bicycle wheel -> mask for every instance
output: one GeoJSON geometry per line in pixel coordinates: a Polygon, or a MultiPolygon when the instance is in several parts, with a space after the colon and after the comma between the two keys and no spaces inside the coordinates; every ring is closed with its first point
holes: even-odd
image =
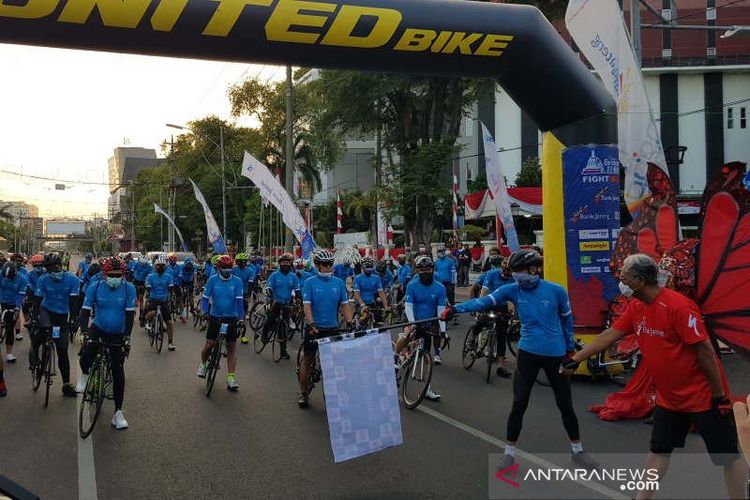
{"type": "Polygon", "coordinates": [[[35,393],[40,386],[41,382],[44,372],[43,365],[41,361],[37,362],[32,371],[32,388],[35,393]]]}
{"type": "Polygon", "coordinates": [[[467,370],[471,368],[476,360],[474,342],[475,344],[475,326],[471,326],[468,330],[464,340],[463,346],[462,357],[462,362],[463,368],[467,370]]]}
{"type": "Polygon", "coordinates": [[[219,367],[219,363],[221,355],[221,339],[218,339],[210,353],[207,366],[206,381],[206,396],[209,398],[213,388],[215,380],[219,367]]]}
{"type": "Polygon", "coordinates": [[[44,404],[45,408],[48,407],[50,390],[52,383],[53,365],[54,359],[52,352],[53,347],[48,343],[43,344],[42,365],[42,369],[44,374],[45,392],[45,400],[44,404]]]}
{"type": "Polygon", "coordinates": [[[161,315],[157,315],[157,319],[155,322],[155,330],[154,334],[155,338],[155,348],[158,355],[162,351],[164,336],[165,324],[163,319],[161,315]]]}
{"type": "Polygon", "coordinates": [[[422,349],[418,349],[409,359],[401,369],[404,370],[402,385],[402,398],[407,409],[414,409],[421,403],[429,387],[432,375],[433,361],[431,355],[422,349]]]}
{"type": "Polygon", "coordinates": [[[514,358],[517,358],[518,344],[520,337],[520,333],[521,327],[520,322],[514,321],[509,325],[506,337],[508,350],[514,358]]]}
{"type": "Polygon", "coordinates": [[[487,346],[485,351],[486,359],[486,384],[491,382],[493,370],[492,370],[496,355],[496,341],[495,332],[493,331],[488,334],[487,346]]]}
{"type": "Polygon", "coordinates": [[[274,362],[278,363],[281,359],[282,345],[285,341],[287,333],[286,330],[287,326],[282,314],[277,320],[276,328],[274,329],[273,334],[274,336],[272,340],[272,358],[274,362]]]}
{"type": "Polygon", "coordinates": [[[147,331],[149,339],[149,343],[150,347],[153,347],[155,342],[156,321],[155,317],[151,322],[150,327],[147,331]]]}
{"type": "Polygon", "coordinates": [[[267,319],[267,306],[263,303],[256,303],[253,307],[250,314],[250,327],[255,331],[260,330],[264,325],[267,319]]]}
{"type": "Polygon", "coordinates": [[[103,384],[101,384],[101,373],[99,361],[95,361],[90,369],[90,375],[83,393],[79,409],[79,432],[82,439],[86,439],[91,434],[100,413],[103,397],[103,384]]]}

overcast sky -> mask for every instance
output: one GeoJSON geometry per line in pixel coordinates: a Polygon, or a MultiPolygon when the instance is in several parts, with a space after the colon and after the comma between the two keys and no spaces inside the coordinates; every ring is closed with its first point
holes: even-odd
{"type": "Polygon", "coordinates": [[[105,214],[107,209],[107,161],[115,147],[126,144],[156,149],[161,157],[160,144],[178,131],[165,127],[166,123],[182,124],[211,114],[230,119],[227,87],[245,77],[259,75],[262,80],[279,80],[286,76],[283,67],[266,66],[32,47],[0,44],[0,180],[0,200],[33,203],[39,207],[41,216],[89,216],[96,213],[105,214]],[[34,179],[30,175],[66,180],[66,191],[54,190],[55,181],[34,179]]]}

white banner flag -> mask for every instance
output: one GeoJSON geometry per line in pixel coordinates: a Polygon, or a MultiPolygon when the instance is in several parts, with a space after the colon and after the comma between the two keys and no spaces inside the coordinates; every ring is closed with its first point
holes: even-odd
{"type": "Polygon", "coordinates": [[[184,252],[188,252],[189,250],[179,229],[173,220],[158,204],[154,203],[154,207],[155,213],[158,213],[165,217],[172,226],[177,233],[181,243],[182,244],[182,248],[184,252]]]}
{"type": "MultiPolygon", "coordinates": [[[[486,176],[489,190],[491,191],[494,201],[497,215],[503,225],[506,237],[506,243],[512,252],[518,251],[520,246],[512,215],[511,206],[504,175],[500,163],[497,148],[494,139],[485,125],[481,123],[482,127],[486,168],[486,176]]],[[[499,241],[501,235],[497,235],[499,241]]]]}
{"type": "Polygon", "coordinates": [[[248,178],[258,187],[261,197],[268,200],[281,212],[284,223],[293,233],[300,244],[305,258],[315,249],[315,243],[298,208],[280,182],[270,171],[268,167],[245,151],[242,167],[242,175],[248,178]]]}
{"type": "Polygon", "coordinates": [[[378,226],[377,225],[378,233],[378,245],[382,247],[388,245],[388,223],[385,218],[383,202],[378,204],[377,216],[378,226]]]}
{"type": "Polygon", "coordinates": [[[641,73],[629,41],[621,11],[616,0],[570,0],[566,12],[566,26],[579,48],[600,76],[606,88],[618,103],[618,137],[619,159],[625,169],[624,197],[630,211],[637,210],[642,200],[650,194],[647,177],[648,162],[655,163],[669,176],[660,136],[651,114],[651,110],[641,73]]]}
{"type": "Polygon", "coordinates": [[[212,213],[201,191],[192,179],[189,179],[193,187],[196,199],[201,205],[203,209],[206,223],[208,240],[212,245],[215,253],[220,254],[226,254],[227,252],[226,246],[224,240],[212,213]]]}

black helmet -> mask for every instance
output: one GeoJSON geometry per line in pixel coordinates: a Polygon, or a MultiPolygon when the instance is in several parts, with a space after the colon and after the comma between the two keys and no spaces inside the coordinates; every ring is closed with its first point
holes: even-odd
{"type": "Polygon", "coordinates": [[[361,262],[361,266],[364,268],[371,268],[375,266],[374,259],[368,256],[363,258],[361,262]]]}
{"type": "Polygon", "coordinates": [[[499,255],[491,255],[489,258],[489,262],[491,266],[496,267],[502,266],[504,260],[503,256],[499,255]]]}
{"type": "Polygon", "coordinates": [[[384,273],[386,270],[387,266],[386,262],[382,261],[379,261],[376,265],[376,271],[379,273],[384,273]]]}
{"type": "Polygon", "coordinates": [[[95,262],[93,262],[89,267],[87,273],[88,277],[90,278],[94,276],[100,272],[101,271],[101,267],[99,263],[95,262]]]}
{"type": "Polygon", "coordinates": [[[428,256],[420,256],[415,260],[415,265],[417,272],[432,270],[434,269],[434,264],[432,259],[428,256]]]}
{"type": "Polygon", "coordinates": [[[525,269],[531,266],[541,266],[542,262],[542,257],[534,250],[524,249],[526,250],[520,250],[512,254],[509,259],[509,266],[512,271],[515,271],[525,269]]]}
{"type": "Polygon", "coordinates": [[[334,261],[334,256],[332,252],[326,249],[321,249],[316,251],[313,256],[313,260],[314,264],[318,265],[323,264],[332,264],[334,261]]]}
{"type": "Polygon", "coordinates": [[[55,252],[50,252],[45,255],[44,259],[43,266],[48,269],[62,266],[62,259],[59,253],[55,252]]]}
{"type": "Polygon", "coordinates": [[[12,280],[16,278],[17,272],[17,266],[12,262],[7,262],[2,266],[2,270],[0,272],[3,278],[12,280]]]}
{"type": "Polygon", "coordinates": [[[406,254],[400,254],[397,258],[398,261],[401,262],[405,262],[406,260],[406,254]]]}

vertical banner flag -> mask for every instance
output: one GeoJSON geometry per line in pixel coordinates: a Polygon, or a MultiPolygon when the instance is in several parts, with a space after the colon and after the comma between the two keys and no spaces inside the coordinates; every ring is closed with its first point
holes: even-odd
{"type": "Polygon", "coordinates": [[[669,176],[660,136],[651,114],[651,110],[640,69],[630,44],[621,11],[616,0],[570,0],[566,13],[566,26],[577,45],[601,78],[605,86],[617,102],[618,110],[618,137],[619,159],[625,170],[624,197],[630,213],[637,211],[643,199],[650,195],[647,178],[648,162],[655,164],[669,176]]]}
{"type": "Polygon", "coordinates": [[[292,190],[293,194],[296,198],[300,198],[300,191],[299,174],[298,170],[294,167],[293,182],[293,186],[292,190]]]}
{"type": "Polygon", "coordinates": [[[267,199],[281,212],[284,224],[290,229],[300,244],[304,258],[308,258],[314,250],[316,245],[303,217],[295,203],[276,177],[271,173],[268,167],[245,151],[242,167],[242,175],[250,179],[258,188],[262,197],[267,199]]]}
{"type": "Polygon", "coordinates": [[[565,239],[567,262],[568,290],[573,307],[575,325],[601,328],[604,320],[602,312],[607,310],[609,302],[618,294],[618,285],[608,267],[620,228],[619,181],[619,167],[618,152],[615,146],[591,146],[572,146],[563,151],[563,190],[565,225],[565,239]]]}
{"type": "Polygon", "coordinates": [[[192,179],[189,179],[193,187],[196,199],[201,205],[204,212],[207,229],[208,240],[212,245],[215,253],[220,254],[227,254],[227,249],[224,240],[212,213],[201,191],[192,179]]]}
{"type": "Polygon", "coordinates": [[[382,247],[388,245],[387,231],[388,233],[388,222],[386,221],[384,212],[385,206],[382,202],[378,203],[377,216],[377,231],[378,245],[382,247]]]}
{"type": "MultiPolygon", "coordinates": [[[[496,208],[497,218],[501,222],[505,232],[507,244],[511,252],[519,251],[520,246],[512,215],[510,201],[495,142],[487,127],[482,122],[482,126],[486,171],[486,176],[489,188],[494,200],[496,208]]],[[[500,242],[500,224],[498,224],[497,238],[500,242]]]]}
{"type": "Polygon", "coordinates": [[[362,456],[402,444],[403,440],[390,335],[374,333],[359,338],[321,342],[319,346],[329,432],[335,463],[362,456]]]}
{"type": "Polygon", "coordinates": [[[342,208],[341,193],[339,189],[337,192],[337,205],[336,203],[337,211],[337,221],[336,232],[339,234],[343,233],[343,213],[342,208]]]}
{"type": "Polygon", "coordinates": [[[454,166],[453,173],[452,205],[453,227],[453,233],[454,239],[458,244],[458,180],[455,167],[454,166]]]}
{"type": "Polygon", "coordinates": [[[188,252],[189,250],[179,229],[172,219],[158,204],[154,203],[154,207],[155,213],[158,213],[164,216],[178,234],[184,252],[188,252]]]}

